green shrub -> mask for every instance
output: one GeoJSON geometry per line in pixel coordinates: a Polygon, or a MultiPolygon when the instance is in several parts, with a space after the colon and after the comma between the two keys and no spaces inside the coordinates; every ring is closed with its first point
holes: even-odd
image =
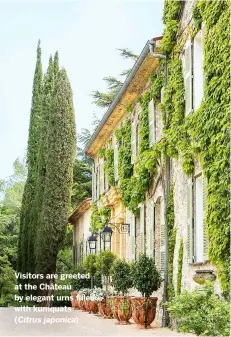
{"type": "Polygon", "coordinates": [[[96,267],[96,255],[94,254],[90,254],[86,256],[83,262],[83,265],[87,272],[90,273],[91,276],[94,276],[95,275],[97,270],[96,267]]]}
{"type": "Polygon", "coordinates": [[[128,291],[128,289],[132,287],[131,267],[129,263],[128,263],[124,260],[115,260],[112,266],[111,272],[112,278],[112,283],[116,291],[122,293],[123,297],[128,291]]]}
{"type": "Polygon", "coordinates": [[[167,303],[167,308],[171,315],[176,321],[178,331],[186,333],[195,333],[196,335],[209,336],[230,336],[230,316],[229,303],[219,297],[213,293],[213,285],[208,281],[201,290],[197,288],[192,291],[184,291],[178,296],[172,299],[172,301],[167,303]]]}
{"type": "Polygon", "coordinates": [[[110,274],[110,270],[113,263],[116,258],[115,254],[114,254],[110,251],[99,251],[101,252],[97,255],[96,262],[96,266],[97,274],[99,274],[109,276],[110,274]]]}
{"type": "Polygon", "coordinates": [[[161,284],[161,276],[159,272],[158,272],[156,268],[154,259],[150,257],[146,256],[146,254],[140,254],[138,260],[133,263],[132,268],[132,273],[133,285],[137,290],[141,292],[142,296],[149,297],[151,296],[152,292],[158,290],[161,284]]]}

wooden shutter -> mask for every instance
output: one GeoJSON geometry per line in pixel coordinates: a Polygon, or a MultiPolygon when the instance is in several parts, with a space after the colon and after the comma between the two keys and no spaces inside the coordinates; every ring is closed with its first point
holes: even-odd
{"type": "Polygon", "coordinates": [[[207,189],[207,181],[206,177],[203,176],[203,249],[204,261],[207,261],[208,259],[208,239],[206,229],[206,209],[207,189]]]}
{"type": "Polygon", "coordinates": [[[154,204],[153,200],[151,200],[149,206],[150,207],[149,210],[149,255],[150,257],[154,257],[154,204]]]}
{"type": "Polygon", "coordinates": [[[105,189],[104,188],[104,163],[102,159],[101,158],[100,165],[100,195],[103,194],[105,189]]]}
{"type": "Polygon", "coordinates": [[[97,201],[96,200],[96,174],[94,164],[92,166],[92,194],[93,202],[97,201]]]}
{"type": "Polygon", "coordinates": [[[185,90],[185,114],[187,115],[191,113],[192,111],[192,40],[190,40],[192,39],[188,40],[185,46],[184,66],[185,90]]]}
{"type": "Polygon", "coordinates": [[[126,236],[126,260],[129,261],[131,260],[131,238],[132,228],[131,217],[131,213],[127,208],[126,210],[126,224],[130,224],[130,231],[129,236],[126,236]]]}
{"type": "Polygon", "coordinates": [[[96,188],[97,192],[96,195],[96,199],[98,199],[100,195],[100,167],[98,164],[97,170],[96,183],[97,187],[96,188]]]}
{"type": "Polygon", "coordinates": [[[161,222],[160,229],[160,259],[161,259],[160,263],[160,267],[161,277],[164,278],[165,261],[165,225],[162,220],[161,222]]]}
{"type": "Polygon", "coordinates": [[[149,103],[148,105],[148,109],[149,125],[149,146],[151,147],[155,142],[155,106],[153,98],[149,103]]]}
{"type": "Polygon", "coordinates": [[[119,176],[118,175],[118,145],[117,140],[114,147],[114,173],[115,181],[118,181],[119,176]]]}
{"type": "Polygon", "coordinates": [[[135,238],[136,240],[135,235],[135,216],[132,212],[131,214],[131,259],[133,260],[135,259],[136,247],[135,238]]]}
{"type": "Polygon", "coordinates": [[[131,127],[131,163],[134,164],[136,160],[136,151],[137,153],[136,148],[136,122],[132,122],[131,127]]]}
{"type": "Polygon", "coordinates": [[[192,177],[188,179],[187,184],[187,253],[188,263],[192,263],[193,261],[193,188],[193,182],[192,177]]]}
{"type": "Polygon", "coordinates": [[[141,205],[140,210],[140,251],[141,253],[145,253],[145,238],[144,234],[145,218],[145,206],[143,205],[141,205]]]}
{"type": "Polygon", "coordinates": [[[161,90],[161,103],[163,103],[165,90],[165,89],[164,85],[161,90]]]}

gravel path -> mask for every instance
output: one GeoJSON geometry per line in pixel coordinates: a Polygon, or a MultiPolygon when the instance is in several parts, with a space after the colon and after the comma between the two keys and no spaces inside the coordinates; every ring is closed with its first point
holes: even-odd
{"type": "Polygon", "coordinates": [[[125,326],[119,326],[115,324],[117,320],[111,319],[104,319],[98,315],[91,315],[85,312],[71,310],[67,312],[56,312],[52,313],[42,312],[16,312],[14,307],[8,308],[0,308],[0,336],[184,336],[165,328],[155,328],[147,330],[138,330],[135,323],[131,320],[132,324],[125,326]]]}

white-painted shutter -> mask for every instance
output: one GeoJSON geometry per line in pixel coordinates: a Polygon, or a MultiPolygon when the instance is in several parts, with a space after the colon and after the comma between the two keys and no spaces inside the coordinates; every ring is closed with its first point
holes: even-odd
{"type": "Polygon", "coordinates": [[[96,200],[96,174],[94,164],[92,166],[92,197],[94,203],[96,200]]]}
{"type": "Polygon", "coordinates": [[[141,253],[145,253],[145,237],[144,233],[145,219],[145,206],[143,205],[141,205],[140,210],[140,251],[141,253]]]}
{"type": "Polygon", "coordinates": [[[103,194],[105,189],[104,188],[104,163],[102,159],[100,161],[100,195],[103,194]]]}
{"type": "Polygon", "coordinates": [[[148,109],[149,125],[149,146],[151,147],[155,142],[155,106],[153,98],[149,103],[148,105],[148,109]]]}
{"type": "Polygon", "coordinates": [[[115,181],[118,181],[119,176],[118,173],[118,145],[117,140],[114,147],[114,173],[115,181]]]}
{"type": "Polygon", "coordinates": [[[161,277],[164,278],[165,261],[165,225],[163,221],[163,219],[160,226],[160,259],[161,259],[160,263],[160,267],[161,277]]]}
{"type": "Polygon", "coordinates": [[[188,179],[187,184],[187,253],[188,263],[192,263],[193,261],[193,188],[193,181],[192,177],[188,179]]]}
{"type": "Polygon", "coordinates": [[[164,85],[161,90],[161,103],[163,103],[165,90],[165,89],[164,85]]]}
{"type": "Polygon", "coordinates": [[[185,46],[184,65],[184,70],[185,88],[185,114],[187,115],[191,113],[192,111],[192,41],[191,39],[187,41],[185,46]]]}
{"type": "Polygon", "coordinates": [[[131,127],[131,163],[134,164],[136,160],[137,151],[136,146],[136,122],[132,122],[131,127]]]}
{"type": "Polygon", "coordinates": [[[97,199],[99,198],[100,194],[100,167],[98,164],[97,171],[96,181],[97,187],[97,191],[96,195],[97,199]]]}
{"type": "Polygon", "coordinates": [[[130,226],[130,231],[129,236],[126,237],[126,260],[129,261],[131,260],[131,244],[132,246],[131,239],[132,228],[131,217],[131,213],[127,208],[126,211],[126,224],[129,224],[130,226]]]}
{"type": "Polygon", "coordinates": [[[206,208],[207,190],[207,181],[206,177],[203,176],[203,249],[204,261],[207,261],[208,259],[208,239],[206,229],[206,208]]]}
{"type": "Polygon", "coordinates": [[[136,241],[135,234],[135,216],[132,212],[131,215],[131,259],[134,260],[135,258],[136,248],[136,244],[135,239],[136,241]]]}
{"type": "Polygon", "coordinates": [[[149,255],[150,257],[154,257],[154,239],[154,203],[152,199],[149,204],[149,255]]]}

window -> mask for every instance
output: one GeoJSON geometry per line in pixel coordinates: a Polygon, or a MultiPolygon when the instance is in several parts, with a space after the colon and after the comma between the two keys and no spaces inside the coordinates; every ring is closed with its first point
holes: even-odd
{"type": "Polygon", "coordinates": [[[186,42],[184,50],[183,63],[184,80],[185,88],[185,113],[186,115],[190,114],[193,110],[197,110],[200,106],[203,96],[203,36],[203,30],[197,33],[193,40],[191,38],[186,42]]]}
{"type": "Polygon", "coordinates": [[[105,191],[105,184],[104,175],[105,177],[104,170],[104,158],[101,158],[100,160],[99,171],[99,175],[100,179],[99,177],[100,182],[99,180],[100,188],[100,195],[104,193],[105,191]]]}
{"type": "Polygon", "coordinates": [[[188,224],[188,236],[187,238],[188,242],[187,246],[188,254],[188,263],[204,263],[207,259],[207,248],[208,242],[206,234],[205,221],[206,194],[206,181],[202,174],[200,174],[188,180],[188,193],[187,202],[188,224]]]}
{"type": "Polygon", "coordinates": [[[148,108],[149,126],[149,145],[150,147],[154,144],[156,139],[155,130],[155,107],[153,99],[149,102],[148,108]]]}
{"type": "Polygon", "coordinates": [[[194,39],[193,50],[193,105],[194,111],[198,109],[200,106],[203,96],[203,89],[204,85],[203,74],[203,54],[202,35],[202,31],[199,31],[196,35],[194,39]]]}

